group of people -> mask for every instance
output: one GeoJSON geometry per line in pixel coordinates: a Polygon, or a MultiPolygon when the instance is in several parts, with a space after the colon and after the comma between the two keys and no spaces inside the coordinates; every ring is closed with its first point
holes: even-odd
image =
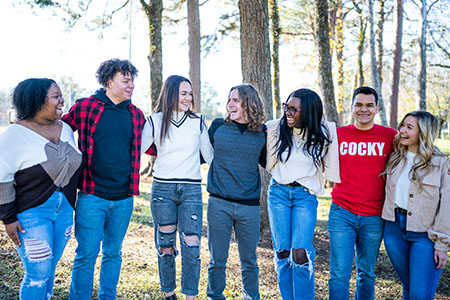
{"type": "Polygon", "coordinates": [[[64,101],[58,86],[52,79],[27,79],[18,84],[13,93],[13,103],[18,120],[0,135],[0,216],[8,235],[15,244],[24,267],[24,274],[19,293],[21,299],[51,299],[56,266],[71,235],[74,221],[77,244],[69,296],[71,300],[91,299],[94,269],[101,246],[102,254],[98,299],[115,299],[122,261],[121,249],[133,209],[133,196],[138,195],[140,158],[144,153],[156,155],[150,204],[153,221],[161,289],[167,300],[176,300],[176,265],[178,232],[182,260],[181,291],[188,300],[194,299],[198,293],[203,210],[200,167],[201,163],[209,163],[207,186],[209,194],[207,212],[209,253],[207,296],[211,299],[225,299],[226,267],[232,230],[235,234],[241,265],[243,299],[259,299],[259,271],[256,252],[260,228],[260,198],[261,182],[259,166],[267,169],[272,175],[267,201],[278,283],[282,299],[315,299],[313,240],[319,195],[324,194],[324,180],[334,182],[328,225],[330,244],[329,299],[348,299],[350,278],[356,249],[356,299],[374,299],[376,261],[383,236],[388,254],[402,284],[404,299],[433,299],[450,245],[450,189],[449,160],[433,144],[438,132],[438,120],[426,111],[411,112],[403,118],[397,130],[374,124],[378,106],[377,92],[368,86],[354,90],[351,108],[354,124],[337,128],[335,124],[324,120],[322,102],[318,94],[309,89],[299,89],[291,93],[284,104],[282,118],[265,123],[264,104],[257,90],[250,83],[231,87],[226,104],[226,117],[213,120],[209,128],[203,115],[195,113],[191,81],[175,74],[165,80],[154,113],[147,118],[131,101],[137,69],[127,60],[111,59],[100,64],[96,76],[102,87],[90,97],[80,99],[63,115],[64,101]],[[78,131],[78,146],[74,140],[73,131],[78,131]]]}

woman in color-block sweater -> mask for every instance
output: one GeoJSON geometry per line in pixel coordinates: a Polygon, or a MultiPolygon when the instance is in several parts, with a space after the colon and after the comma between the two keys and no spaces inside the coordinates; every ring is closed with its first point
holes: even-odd
{"type": "Polygon", "coordinates": [[[155,231],[155,245],[158,252],[158,263],[161,288],[166,294],[166,299],[177,299],[174,291],[176,287],[176,281],[175,258],[178,253],[176,246],[176,233],[178,228],[181,243],[182,269],[181,292],[186,295],[186,299],[194,299],[198,292],[198,285],[200,274],[200,243],[202,227],[202,200],[200,166],[200,154],[208,164],[212,159],[213,151],[208,136],[208,130],[204,117],[193,112],[193,98],[191,82],[186,78],[175,74],[166,79],[162,88],[155,113],[148,118],[143,130],[142,150],[147,151],[154,143],[157,151],[157,157],[154,164],[153,180],[151,198],[151,209],[155,231]]]}
{"type": "Polygon", "coordinates": [[[51,298],[56,266],[72,233],[73,213],[76,197],[76,189],[81,168],[81,154],[76,146],[71,128],[60,120],[64,103],[60,89],[54,80],[44,78],[40,79],[33,78],[21,82],[15,89],[13,95],[13,104],[17,114],[16,123],[9,126],[0,136],[0,218],[3,222],[7,233],[16,246],[24,268],[24,275],[19,292],[19,299],[43,300],[51,298]]]}
{"type": "Polygon", "coordinates": [[[315,251],[312,243],[315,229],[318,202],[316,196],[324,194],[324,179],[321,172],[325,172],[325,179],[335,182],[340,182],[339,169],[338,146],[335,123],[323,121],[323,110],[321,98],[314,91],[307,89],[300,89],[291,93],[283,107],[285,112],[281,119],[267,122],[267,170],[272,173],[272,178],[268,193],[268,211],[275,254],[275,261],[278,281],[281,294],[284,300],[298,299],[315,299],[314,274],[314,259],[315,251]]]}
{"type": "Polygon", "coordinates": [[[406,114],[398,128],[399,132],[394,141],[394,149],[388,161],[385,172],[386,176],[386,197],[381,218],[386,220],[384,230],[384,243],[391,261],[403,286],[403,299],[434,299],[435,292],[443,269],[447,261],[447,253],[450,249],[450,176],[448,172],[450,165],[448,159],[433,145],[438,133],[439,123],[436,117],[425,111],[416,111],[406,114]]]}

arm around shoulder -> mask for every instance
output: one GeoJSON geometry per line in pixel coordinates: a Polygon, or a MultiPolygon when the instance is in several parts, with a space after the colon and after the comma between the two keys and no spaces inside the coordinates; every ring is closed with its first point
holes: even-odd
{"type": "Polygon", "coordinates": [[[141,151],[141,155],[142,155],[150,148],[154,141],[154,128],[151,116],[149,116],[146,121],[143,128],[142,135],[141,151]]]}
{"type": "Polygon", "coordinates": [[[278,134],[280,119],[275,119],[277,120],[272,120],[267,122],[266,125],[267,129],[266,148],[266,168],[268,172],[272,171],[277,162],[276,144],[277,144],[279,133],[278,134]]]}
{"type": "Polygon", "coordinates": [[[75,113],[77,108],[78,102],[78,100],[69,110],[69,112],[63,115],[61,119],[61,120],[67,124],[71,127],[72,131],[76,131],[77,130],[76,119],[75,113]]]}
{"type": "Polygon", "coordinates": [[[336,127],[336,124],[333,122],[324,121],[323,123],[328,132],[328,136],[330,140],[330,144],[328,144],[328,148],[323,160],[324,162],[324,169],[325,179],[336,183],[340,183],[340,169],[339,160],[338,139],[336,127]]]}
{"type": "Polygon", "coordinates": [[[203,122],[203,127],[200,134],[200,151],[203,158],[206,162],[206,163],[211,164],[211,163],[213,159],[214,150],[211,144],[208,133],[208,127],[205,119],[204,116],[201,116],[201,122],[203,122]]]}

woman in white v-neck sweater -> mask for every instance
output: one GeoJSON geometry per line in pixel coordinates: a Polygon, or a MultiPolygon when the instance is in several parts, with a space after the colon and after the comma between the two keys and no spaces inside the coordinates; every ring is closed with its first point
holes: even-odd
{"type": "Polygon", "coordinates": [[[194,299],[198,292],[198,285],[200,274],[200,243],[202,227],[202,214],[203,210],[202,201],[200,167],[201,161],[200,154],[207,163],[212,161],[213,150],[208,138],[208,130],[204,117],[193,112],[193,98],[191,82],[186,78],[175,74],[166,79],[159,97],[156,112],[149,117],[143,130],[142,152],[147,151],[152,145],[156,146],[157,153],[154,168],[151,202],[151,208],[155,231],[155,245],[158,252],[158,261],[161,290],[166,293],[166,299],[170,300],[177,299],[174,292],[176,284],[175,258],[178,253],[176,246],[176,233],[178,228],[181,243],[182,267],[181,292],[186,295],[186,299],[194,299]]]}

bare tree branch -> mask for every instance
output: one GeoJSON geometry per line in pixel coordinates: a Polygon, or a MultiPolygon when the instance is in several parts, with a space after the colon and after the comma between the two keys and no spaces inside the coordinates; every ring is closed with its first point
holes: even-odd
{"type": "Polygon", "coordinates": [[[447,57],[449,60],[450,58],[450,52],[437,41],[436,40],[434,36],[433,32],[431,32],[431,36],[435,44],[436,44],[438,48],[442,50],[447,57]]]}
{"type": "Polygon", "coordinates": [[[427,11],[427,15],[429,13],[431,9],[434,5],[435,4],[441,0],[436,0],[432,3],[431,3],[427,11]]]}
{"type": "Polygon", "coordinates": [[[430,64],[430,66],[434,67],[449,68],[450,70],[450,65],[436,64],[430,64]]]}

